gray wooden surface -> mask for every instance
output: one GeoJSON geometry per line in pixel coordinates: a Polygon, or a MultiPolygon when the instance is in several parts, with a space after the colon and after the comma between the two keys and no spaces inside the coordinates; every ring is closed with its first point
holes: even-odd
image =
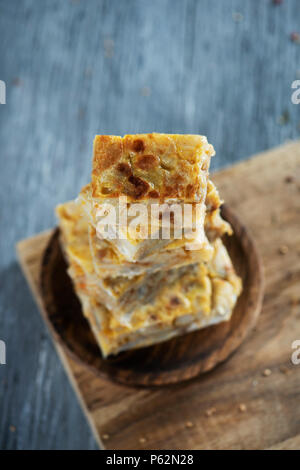
{"type": "Polygon", "coordinates": [[[95,449],[96,445],[17,264],[14,245],[18,240],[50,227],[55,223],[53,209],[56,204],[75,196],[82,185],[88,181],[91,167],[92,140],[95,133],[121,134],[152,131],[207,134],[217,151],[212,167],[216,168],[230,164],[251,154],[300,136],[300,107],[291,103],[291,82],[300,76],[300,45],[290,40],[290,33],[300,30],[299,0],[287,0],[275,7],[270,0],[72,0],[0,0],[0,79],[7,83],[7,105],[0,105],[0,195],[1,199],[0,278],[0,338],[7,344],[7,365],[0,365],[0,449],[95,449]]]}

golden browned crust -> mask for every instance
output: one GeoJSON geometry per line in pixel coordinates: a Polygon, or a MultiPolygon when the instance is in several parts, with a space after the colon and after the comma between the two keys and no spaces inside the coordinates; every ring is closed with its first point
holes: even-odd
{"type": "Polygon", "coordinates": [[[130,200],[157,199],[163,200],[171,198],[187,201],[203,201],[206,195],[207,179],[210,159],[214,154],[214,149],[207,141],[206,137],[198,135],[177,135],[152,133],[148,134],[126,135],[125,137],[97,135],[94,141],[94,147],[92,181],[92,197],[98,197],[102,198],[126,195],[130,200]]]}
{"type": "Polygon", "coordinates": [[[222,205],[223,201],[221,200],[217,189],[213,182],[209,179],[208,178],[207,187],[207,192],[206,199],[205,204],[206,202],[206,208],[208,212],[212,212],[216,210],[222,205]]]}

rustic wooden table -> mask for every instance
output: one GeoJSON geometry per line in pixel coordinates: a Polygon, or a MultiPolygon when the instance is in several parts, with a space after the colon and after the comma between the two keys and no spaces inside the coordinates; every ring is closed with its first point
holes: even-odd
{"type": "Polygon", "coordinates": [[[300,135],[300,107],[291,103],[291,83],[300,76],[300,45],[289,36],[300,29],[300,10],[298,0],[286,0],[274,7],[271,0],[235,0],[224,2],[217,0],[90,0],[86,1],[52,0],[0,0],[0,79],[6,82],[6,105],[0,105],[0,131],[1,153],[0,188],[1,205],[0,216],[2,235],[0,239],[0,339],[7,343],[7,365],[0,365],[0,448],[11,449],[92,449],[97,447],[53,347],[16,260],[14,246],[17,241],[54,225],[53,207],[59,202],[72,198],[89,179],[92,141],[95,133],[121,134],[148,131],[202,133],[207,135],[218,151],[211,168],[219,168],[300,135]]]}

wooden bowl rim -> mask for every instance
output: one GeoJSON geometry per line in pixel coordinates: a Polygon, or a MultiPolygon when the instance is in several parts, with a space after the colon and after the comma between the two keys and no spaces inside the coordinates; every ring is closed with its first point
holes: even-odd
{"type": "Polygon", "coordinates": [[[239,240],[247,257],[249,258],[248,252],[251,252],[251,257],[252,263],[257,274],[254,283],[249,287],[243,285],[243,289],[247,288],[256,290],[257,295],[250,307],[252,311],[251,320],[247,330],[237,337],[234,337],[235,341],[231,344],[230,348],[226,350],[226,340],[217,359],[211,362],[208,367],[201,370],[196,369],[198,364],[188,365],[183,376],[173,378],[172,371],[168,377],[168,371],[163,371],[163,377],[158,382],[154,381],[149,383],[142,382],[143,374],[140,374],[141,380],[126,381],[122,376],[115,376],[87,362],[71,349],[62,336],[56,329],[51,320],[51,316],[49,313],[49,307],[45,302],[45,296],[47,289],[45,282],[45,273],[52,251],[54,242],[58,238],[60,231],[59,227],[56,227],[47,244],[42,257],[40,269],[40,285],[43,301],[45,316],[45,320],[54,338],[67,354],[70,358],[90,371],[97,376],[108,381],[127,386],[138,388],[152,388],[172,386],[195,379],[198,376],[210,371],[220,364],[224,362],[239,348],[254,326],[261,311],[264,294],[264,274],[262,261],[255,242],[252,236],[233,211],[229,208],[227,204],[223,204],[221,208],[222,217],[230,223],[234,232],[239,228],[240,234],[239,240]],[[249,250],[244,250],[247,243],[249,250]]]}

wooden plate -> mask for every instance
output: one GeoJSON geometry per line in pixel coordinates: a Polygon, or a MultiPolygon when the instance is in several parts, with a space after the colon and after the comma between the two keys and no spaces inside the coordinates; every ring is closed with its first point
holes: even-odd
{"type": "Polygon", "coordinates": [[[230,321],[221,323],[153,346],[121,353],[113,357],[104,360],[86,320],[82,313],[80,303],[76,296],[70,279],[67,273],[67,267],[59,243],[59,229],[56,230],[51,238],[43,256],[41,274],[41,290],[49,325],[57,339],[71,356],[100,376],[131,386],[158,386],[176,383],[190,379],[213,368],[228,358],[240,345],[255,323],[261,309],[263,294],[263,278],[261,262],[254,243],[246,229],[225,204],[222,208],[222,215],[230,223],[234,230],[234,235],[223,239],[226,245],[237,273],[242,277],[244,289],[238,300],[230,321]]]}

